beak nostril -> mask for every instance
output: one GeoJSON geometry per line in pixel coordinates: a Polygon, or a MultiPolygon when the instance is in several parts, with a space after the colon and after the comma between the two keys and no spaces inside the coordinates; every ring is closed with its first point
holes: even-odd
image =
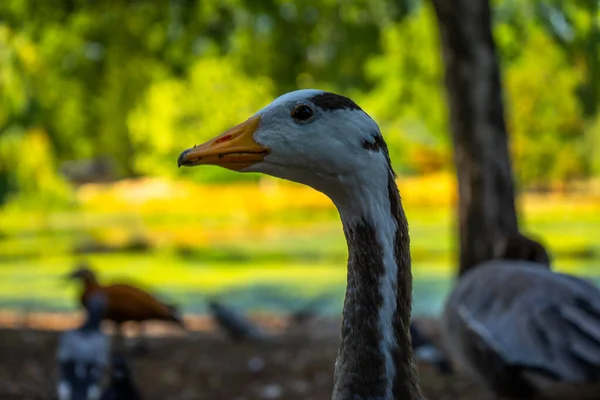
{"type": "Polygon", "coordinates": [[[215,142],[215,144],[219,143],[223,143],[223,142],[231,140],[232,137],[233,136],[229,134],[217,139],[215,142]]]}

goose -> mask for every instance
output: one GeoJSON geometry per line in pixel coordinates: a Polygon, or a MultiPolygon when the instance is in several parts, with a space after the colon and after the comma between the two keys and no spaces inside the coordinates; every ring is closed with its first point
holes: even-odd
{"type": "Polygon", "coordinates": [[[540,243],[519,234],[502,239],[495,247],[497,259],[482,263],[465,272],[459,279],[447,301],[442,320],[446,346],[453,360],[463,369],[478,379],[497,395],[513,399],[544,398],[583,399],[600,399],[600,290],[587,280],[551,271],[547,252],[540,243]]]}
{"type": "MultiPolygon", "coordinates": [[[[136,287],[126,284],[100,285],[94,272],[83,263],[66,278],[73,280],[78,280],[82,283],[83,289],[80,298],[81,305],[87,309],[88,300],[93,294],[102,293],[107,299],[107,308],[103,318],[112,321],[117,325],[117,337],[122,338],[121,326],[124,322],[131,321],[141,323],[151,320],[171,322],[185,330],[185,325],[175,306],[163,303],[148,293],[136,287]]],[[[143,328],[140,324],[140,334],[143,328]]]]}
{"type": "Polygon", "coordinates": [[[107,306],[107,299],[101,294],[93,294],[88,300],[87,316],[83,325],[76,329],[63,332],[60,337],[57,349],[57,359],[59,366],[59,381],[57,387],[57,395],[59,400],[97,400],[100,396],[100,383],[107,368],[110,350],[110,343],[108,337],[102,333],[100,326],[102,318],[107,306]]]}
{"type": "Polygon", "coordinates": [[[386,144],[375,121],[348,97],[316,89],[306,89],[283,94],[244,122],[203,144],[183,151],[178,158],[178,166],[215,165],[239,172],[257,172],[307,185],[323,193],[331,199],[339,212],[348,248],[347,283],[342,315],[341,337],[334,372],[333,400],[411,400],[422,399],[409,334],[412,290],[411,262],[407,222],[396,183],[386,144]]]}

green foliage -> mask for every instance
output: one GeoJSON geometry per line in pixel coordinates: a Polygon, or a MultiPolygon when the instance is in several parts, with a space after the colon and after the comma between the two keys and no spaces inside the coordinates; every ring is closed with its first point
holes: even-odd
{"type": "Polygon", "coordinates": [[[0,204],[11,201],[23,207],[31,206],[34,202],[37,206],[65,204],[69,199],[70,191],[68,185],[55,173],[52,145],[46,132],[38,128],[33,128],[37,108],[30,95],[31,88],[27,76],[40,67],[34,45],[22,34],[16,33],[6,26],[0,25],[0,97],[0,189],[0,204]]]}
{"type": "MultiPolygon", "coordinates": [[[[414,0],[305,1],[273,0],[192,0],[113,2],[30,0],[4,0],[0,4],[0,141],[13,143],[15,131],[22,142],[32,132],[42,132],[48,178],[34,178],[60,182],[56,172],[63,161],[110,156],[122,178],[143,174],[171,176],[190,173],[174,168],[178,150],[202,140],[245,118],[278,94],[298,88],[318,87],[351,95],[380,123],[397,169],[406,173],[427,173],[449,168],[451,155],[442,68],[436,22],[430,4],[414,0]]],[[[598,2],[561,0],[494,0],[495,34],[503,63],[516,172],[523,183],[543,185],[598,174],[597,155],[600,132],[597,126],[600,91],[600,25],[598,21],[598,2]]],[[[0,199],[20,191],[31,193],[30,182],[10,171],[21,168],[2,160],[0,199]]],[[[198,179],[217,180],[250,178],[209,167],[198,179]]],[[[50,190],[46,183],[38,183],[35,190],[50,190]]]]}
{"type": "Polygon", "coordinates": [[[523,183],[538,185],[555,181],[564,181],[585,176],[588,170],[587,159],[584,149],[583,117],[580,104],[577,97],[577,88],[580,82],[580,76],[569,66],[565,55],[542,30],[535,26],[531,26],[518,57],[506,68],[505,81],[508,97],[508,111],[509,129],[511,133],[513,156],[517,175],[523,183]]]}
{"type": "Polygon", "coordinates": [[[71,192],[69,186],[55,174],[49,165],[53,165],[54,161],[51,157],[50,141],[44,131],[32,129],[27,131],[20,130],[15,128],[4,132],[0,137],[0,197],[1,202],[10,202],[23,208],[35,207],[36,211],[45,206],[51,207],[67,205],[71,198],[71,192]]]}
{"type": "Polygon", "coordinates": [[[590,122],[586,128],[586,139],[585,146],[587,157],[591,162],[590,168],[593,175],[600,176],[600,113],[595,119],[590,122]]]}
{"type": "MultiPolygon", "coordinates": [[[[236,124],[240,123],[269,102],[272,98],[273,86],[267,77],[248,77],[227,58],[204,58],[190,67],[188,75],[182,79],[173,78],[155,83],[149,89],[144,99],[132,113],[129,119],[129,128],[131,132],[135,157],[135,169],[139,174],[175,176],[182,173],[175,168],[177,157],[181,151],[196,144],[206,141],[236,124]]],[[[202,175],[204,180],[221,180],[234,175],[220,168],[212,168],[202,175]]]]}
{"type": "Polygon", "coordinates": [[[551,182],[566,182],[573,177],[598,175],[600,132],[597,128],[600,100],[600,7],[599,1],[545,0],[500,0],[495,2],[496,19],[498,23],[496,38],[503,52],[506,67],[521,78],[514,78],[525,86],[537,85],[532,94],[521,87],[519,99],[513,96],[513,110],[522,99],[525,105],[531,104],[534,114],[528,117],[521,113],[521,118],[514,120],[513,128],[522,131],[516,135],[523,148],[514,150],[522,161],[516,165],[519,176],[526,183],[534,183],[546,185],[551,182]],[[533,144],[533,132],[524,133],[529,127],[543,137],[533,144]],[[523,71],[518,73],[512,63],[516,57],[523,71]],[[527,152],[532,152],[533,160],[528,160],[527,152]],[[528,136],[529,144],[522,136],[528,136]],[[550,137],[553,132],[559,137],[550,137]],[[544,62],[551,62],[549,67],[544,62]],[[518,127],[522,121],[524,126],[518,127]]]}
{"type": "Polygon", "coordinates": [[[450,149],[450,141],[447,132],[447,107],[445,103],[445,89],[442,84],[443,74],[435,16],[431,7],[418,9],[410,18],[396,24],[387,26],[382,32],[382,40],[383,54],[370,59],[366,66],[366,77],[375,83],[374,89],[368,92],[361,101],[364,107],[380,125],[390,148],[391,157],[403,169],[415,172],[429,172],[448,165],[450,149]]]}

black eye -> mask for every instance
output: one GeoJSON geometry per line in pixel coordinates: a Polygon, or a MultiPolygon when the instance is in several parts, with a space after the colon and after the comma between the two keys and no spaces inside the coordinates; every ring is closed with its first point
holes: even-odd
{"type": "Polygon", "coordinates": [[[298,122],[305,122],[309,120],[313,117],[314,113],[313,109],[310,106],[302,104],[300,105],[295,106],[291,113],[291,115],[294,120],[298,122]]]}

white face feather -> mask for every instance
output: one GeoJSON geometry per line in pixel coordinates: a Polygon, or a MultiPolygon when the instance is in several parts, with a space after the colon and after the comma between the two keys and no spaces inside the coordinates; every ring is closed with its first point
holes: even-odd
{"type": "Polygon", "coordinates": [[[373,142],[375,137],[381,134],[377,125],[364,111],[351,109],[323,110],[311,102],[311,98],[325,92],[317,90],[301,90],[288,93],[278,98],[257,113],[261,118],[259,127],[254,134],[254,139],[259,143],[270,148],[270,152],[263,161],[243,170],[247,172],[260,172],[277,177],[309,185],[333,198],[341,191],[349,191],[347,185],[361,176],[367,177],[382,173],[387,181],[387,162],[382,151],[370,151],[364,147],[364,142],[373,142]],[[314,116],[307,122],[297,122],[291,115],[293,109],[299,105],[308,105],[314,112],[314,116]]]}

